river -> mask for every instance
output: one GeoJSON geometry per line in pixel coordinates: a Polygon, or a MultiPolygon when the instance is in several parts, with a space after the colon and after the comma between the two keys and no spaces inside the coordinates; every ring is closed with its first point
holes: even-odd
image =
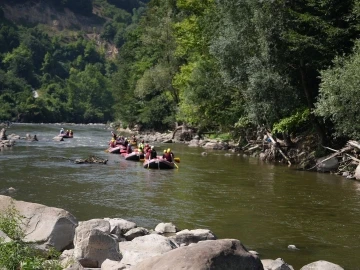
{"type": "Polygon", "coordinates": [[[0,194],[9,195],[7,189],[12,186],[17,192],[9,194],[16,199],[65,209],[72,213],[80,221],[95,218],[116,217],[134,221],[140,226],[151,229],[161,222],[172,222],[180,229],[208,228],[219,238],[237,238],[249,249],[259,251],[261,259],[272,258],[282,258],[296,269],[316,260],[325,260],[338,264],[346,269],[360,269],[360,182],[345,179],[335,175],[296,171],[286,166],[262,163],[257,158],[247,158],[233,154],[225,157],[225,151],[209,151],[207,156],[200,155],[205,149],[188,147],[184,144],[154,144],[158,153],[170,146],[176,157],[180,157],[179,168],[174,170],[152,170],[144,169],[139,162],[126,161],[119,155],[106,153],[107,144],[111,136],[110,131],[103,125],[93,125],[13,124],[7,131],[8,135],[14,133],[24,137],[28,133],[38,136],[39,142],[18,141],[14,147],[0,151],[0,194]],[[95,155],[109,160],[107,164],[75,164],[69,161],[78,158],[85,158],[90,155],[95,155]],[[55,142],[51,139],[58,134],[61,127],[74,130],[74,138],[59,142],[55,142]],[[290,250],[286,247],[291,244],[296,246],[299,250],[290,250]]]}

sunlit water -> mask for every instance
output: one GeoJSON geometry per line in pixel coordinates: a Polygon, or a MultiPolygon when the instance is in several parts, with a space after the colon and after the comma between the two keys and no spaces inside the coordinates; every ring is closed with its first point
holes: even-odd
{"type": "Polygon", "coordinates": [[[269,258],[275,259],[280,257],[297,269],[313,261],[324,260],[339,264],[346,269],[360,269],[360,182],[345,179],[334,175],[300,172],[284,166],[260,163],[257,159],[247,158],[235,155],[225,156],[223,151],[209,151],[207,156],[200,155],[205,149],[188,147],[184,144],[154,144],[159,152],[170,146],[177,157],[181,159],[178,170],[152,170],[144,169],[139,162],[126,161],[119,155],[105,153],[111,133],[104,125],[79,125],[62,127],[74,130],[74,138],[59,142],[55,142],[51,139],[60,132],[61,125],[16,124],[7,130],[7,134],[15,133],[23,137],[28,133],[37,135],[39,142],[18,141],[15,147],[0,152],[0,193],[10,195],[16,199],[43,204],[68,210],[80,220],[108,217],[118,217],[133,221],[142,227],[153,228],[160,222],[172,222],[180,229],[210,228],[219,238],[237,238],[247,247],[260,253],[261,259],[269,258]],[[95,155],[109,160],[107,164],[75,164],[70,161],[79,158],[86,158],[90,155],[95,155]],[[286,247],[291,244],[296,245],[300,250],[290,250],[286,247]],[[17,192],[10,194],[6,191],[10,187],[14,187],[17,192]]]}

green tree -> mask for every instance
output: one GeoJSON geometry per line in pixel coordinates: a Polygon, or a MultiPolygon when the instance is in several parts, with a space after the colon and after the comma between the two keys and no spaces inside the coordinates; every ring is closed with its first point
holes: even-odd
{"type": "Polygon", "coordinates": [[[70,108],[70,112],[74,114],[75,122],[104,122],[112,118],[112,113],[111,109],[113,104],[113,100],[109,88],[109,83],[108,78],[105,77],[95,65],[87,65],[84,71],[79,71],[75,70],[71,71],[70,77],[67,81],[68,97],[68,107],[70,108]]]}
{"type": "Polygon", "coordinates": [[[32,53],[26,46],[22,45],[20,45],[20,46],[14,49],[11,53],[9,52],[4,56],[3,63],[4,65],[7,69],[9,71],[16,75],[18,77],[23,78],[30,82],[34,81],[34,66],[32,60],[32,53]]]}
{"type": "Polygon", "coordinates": [[[360,98],[358,94],[358,90],[360,83],[360,41],[357,42],[351,55],[340,57],[336,57],[334,61],[334,66],[321,72],[321,77],[320,92],[316,106],[316,114],[332,121],[335,127],[335,135],[340,137],[345,136],[355,139],[360,139],[360,124],[359,115],[360,111],[359,106],[360,102],[360,98]]]}

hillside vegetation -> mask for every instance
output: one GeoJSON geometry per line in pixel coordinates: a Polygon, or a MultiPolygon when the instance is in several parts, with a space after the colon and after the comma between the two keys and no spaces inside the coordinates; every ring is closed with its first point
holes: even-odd
{"type": "Polygon", "coordinates": [[[359,0],[308,0],[300,2],[280,0],[273,1],[231,0],[218,1],[170,0],[133,1],[127,0],[96,0],[36,1],[19,1],[5,1],[2,5],[0,43],[0,119],[35,122],[102,122],[118,120],[124,125],[161,130],[175,127],[174,123],[189,125],[199,132],[212,131],[238,136],[258,127],[267,128],[289,143],[292,136],[309,131],[316,134],[319,144],[347,138],[360,139],[359,98],[357,94],[360,83],[359,68],[359,0]],[[39,98],[33,98],[33,90],[39,91],[39,98]]]}

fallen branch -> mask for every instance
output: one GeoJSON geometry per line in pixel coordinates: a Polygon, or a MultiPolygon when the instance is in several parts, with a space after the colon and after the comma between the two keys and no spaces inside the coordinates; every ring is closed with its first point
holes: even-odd
{"type": "Polygon", "coordinates": [[[314,166],[307,170],[311,170],[315,168],[321,164],[322,163],[332,158],[345,152],[350,150],[352,148],[348,146],[349,147],[346,147],[335,153],[324,159],[319,162],[316,163],[315,166],[314,166]]]}
{"type": "Polygon", "coordinates": [[[359,163],[360,163],[360,160],[354,157],[349,154],[346,153],[344,154],[353,160],[359,163]]]}
{"type": "MultiPolygon", "coordinates": [[[[285,154],[280,147],[277,147],[277,148],[282,156],[286,159],[289,165],[292,165],[290,160],[285,154]]],[[[269,132],[267,132],[267,135],[270,139],[272,143],[276,146],[276,141],[274,140],[269,132]]]]}
{"type": "Polygon", "coordinates": [[[360,143],[359,143],[356,141],[348,141],[348,144],[352,146],[353,147],[360,149],[360,143]]]}

